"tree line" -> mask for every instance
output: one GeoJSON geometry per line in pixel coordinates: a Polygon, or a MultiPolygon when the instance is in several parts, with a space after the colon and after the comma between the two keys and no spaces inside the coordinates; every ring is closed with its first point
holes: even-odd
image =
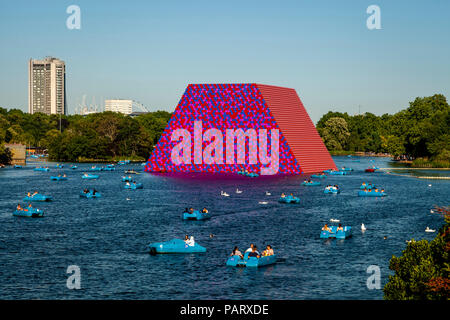
{"type": "Polygon", "coordinates": [[[68,161],[72,162],[81,161],[111,160],[125,158],[140,160],[146,160],[157,142],[171,117],[171,113],[164,111],[157,111],[133,117],[113,112],[106,112],[91,114],[85,116],[77,115],[60,116],[56,115],[48,115],[40,113],[29,114],[17,109],[8,110],[0,108],[0,163],[2,162],[1,155],[8,151],[3,147],[3,143],[20,143],[47,150],[50,159],[57,161],[68,161]]]}
{"type": "Polygon", "coordinates": [[[351,116],[349,114],[331,111],[322,116],[317,125],[318,131],[329,151],[355,151],[382,153],[388,153],[397,157],[404,155],[413,158],[422,158],[446,162],[450,162],[450,107],[444,95],[437,94],[429,97],[419,97],[409,103],[409,107],[394,114],[385,114],[378,116],[371,113],[351,116]]]}
{"type": "MultiPolygon", "coordinates": [[[[8,150],[4,148],[3,143],[20,143],[49,150],[50,159],[57,161],[74,161],[107,160],[123,158],[145,159],[149,156],[171,117],[171,112],[159,111],[132,117],[118,113],[106,112],[91,114],[85,116],[77,115],[62,116],[60,121],[59,115],[46,115],[41,113],[29,114],[17,109],[7,110],[0,107],[0,163],[8,163],[8,150]]],[[[351,116],[347,113],[335,112],[331,111],[322,116],[316,127],[329,151],[336,152],[364,152],[387,153],[397,157],[402,156],[430,160],[438,166],[448,166],[450,162],[450,107],[444,95],[438,94],[428,97],[419,97],[409,104],[408,108],[394,114],[384,114],[380,116],[370,113],[351,116]]]]}

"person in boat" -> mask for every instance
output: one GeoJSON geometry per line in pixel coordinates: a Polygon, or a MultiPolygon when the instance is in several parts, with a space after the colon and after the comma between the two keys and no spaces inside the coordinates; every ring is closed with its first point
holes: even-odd
{"type": "Polygon", "coordinates": [[[193,236],[191,236],[186,242],[187,245],[189,246],[193,246],[195,245],[195,241],[193,236]]]}
{"type": "Polygon", "coordinates": [[[362,190],[365,192],[367,192],[367,188],[366,187],[362,190]]]}
{"type": "Polygon", "coordinates": [[[29,191],[27,194],[27,197],[31,197],[31,193],[29,191]]]}
{"type": "Polygon", "coordinates": [[[20,210],[19,211],[23,210],[23,209],[20,205],[19,203],[16,208],[16,210],[20,210]]]}
{"type": "Polygon", "coordinates": [[[30,208],[32,208],[32,204],[31,203],[27,206],[30,208]]]}
{"type": "Polygon", "coordinates": [[[63,174],[63,177],[66,177],[66,174],[63,174]]]}
{"type": "Polygon", "coordinates": [[[285,198],[286,197],[284,193],[282,193],[281,196],[281,198],[285,198]]]}
{"type": "Polygon", "coordinates": [[[242,258],[243,258],[243,256],[241,252],[240,251],[237,246],[235,246],[230,256],[234,256],[236,255],[242,258]]]}
{"type": "Polygon", "coordinates": [[[249,252],[248,256],[249,258],[253,257],[260,258],[260,255],[258,251],[257,252],[257,247],[255,246],[254,245],[251,252],[249,252]]]}
{"type": "Polygon", "coordinates": [[[126,182],[126,186],[130,186],[130,183],[128,182],[126,182]]]}
{"type": "Polygon", "coordinates": [[[208,213],[208,210],[205,208],[203,208],[202,213],[208,213]]]}
{"type": "Polygon", "coordinates": [[[344,231],[343,226],[342,228],[342,224],[339,224],[338,229],[337,227],[337,231],[344,231]]]}
{"type": "Polygon", "coordinates": [[[186,207],[183,213],[189,213],[189,209],[187,208],[186,207]]]}
{"type": "Polygon", "coordinates": [[[326,223],[322,229],[322,231],[327,231],[331,233],[332,231],[330,227],[329,228],[327,224],[326,223]]]}
{"type": "Polygon", "coordinates": [[[94,188],[92,193],[94,196],[97,192],[96,188],[95,190],[94,188]]]}
{"type": "MultiPolygon", "coordinates": [[[[251,243],[249,248],[245,251],[245,253],[252,252],[255,247],[256,249],[256,246],[252,243],[251,243]]],[[[256,251],[258,255],[261,254],[257,251],[256,251]]]]}
{"type": "Polygon", "coordinates": [[[84,189],[83,192],[86,194],[89,192],[88,189],[84,189]]]}
{"type": "Polygon", "coordinates": [[[269,245],[267,245],[266,248],[267,249],[262,252],[262,256],[267,256],[274,255],[274,252],[271,246],[269,245]]]}
{"type": "Polygon", "coordinates": [[[378,188],[375,188],[374,192],[378,192],[378,188]]]}
{"type": "Polygon", "coordinates": [[[309,183],[311,183],[312,182],[310,177],[307,181],[309,183]]]}
{"type": "Polygon", "coordinates": [[[386,191],[383,189],[382,188],[380,192],[383,193],[386,191]]]}
{"type": "Polygon", "coordinates": [[[190,214],[194,213],[194,209],[192,207],[189,209],[189,213],[192,213],[190,214]]]}
{"type": "Polygon", "coordinates": [[[31,197],[33,197],[38,194],[38,191],[35,191],[32,195],[31,197]]]}

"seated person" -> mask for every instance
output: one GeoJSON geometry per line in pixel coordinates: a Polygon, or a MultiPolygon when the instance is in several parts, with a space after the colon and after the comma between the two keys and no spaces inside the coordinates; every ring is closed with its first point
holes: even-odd
{"type": "Polygon", "coordinates": [[[267,249],[262,252],[262,256],[267,256],[274,255],[274,252],[271,246],[269,245],[267,245],[266,248],[267,249]]]}
{"type": "Polygon", "coordinates": [[[32,195],[32,197],[38,194],[38,192],[36,190],[32,195]]]}
{"type": "Polygon", "coordinates": [[[240,251],[237,246],[235,246],[231,254],[231,256],[235,256],[236,255],[242,258],[243,258],[243,256],[241,252],[240,251]]]}
{"type": "Polygon", "coordinates": [[[383,189],[382,188],[380,192],[383,193],[386,191],[383,189]]]}
{"type": "MultiPolygon", "coordinates": [[[[245,253],[252,252],[255,247],[256,249],[256,246],[252,243],[251,243],[249,248],[245,251],[245,253]]],[[[256,251],[258,255],[261,254],[257,251],[256,251]]]]}
{"type": "Polygon", "coordinates": [[[208,213],[208,210],[205,208],[203,208],[202,213],[208,213]]]}
{"type": "Polygon", "coordinates": [[[248,258],[254,257],[259,258],[260,258],[259,251],[258,253],[257,249],[255,245],[252,249],[252,251],[248,254],[248,258]]]}
{"type": "Polygon", "coordinates": [[[285,198],[285,194],[283,192],[281,195],[281,198],[285,198]]]}
{"type": "Polygon", "coordinates": [[[27,194],[28,197],[31,197],[31,193],[29,191],[27,194]]]}
{"type": "Polygon", "coordinates": [[[16,208],[16,210],[23,210],[23,209],[20,205],[19,203],[16,208]]]}
{"type": "Polygon", "coordinates": [[[31,203],[27,206],[30,208],[32,208],[32,204],[31,203]]]}
{"type": "Polygon", "coordinates": [[[191,207],[189,210],[189,214],[190,212],[192,214],[194,211],[195,210],[191,207]]]}
{"type": "Polygon", "coordinates": [[[337,229],[337,231],[344,231],[344,230],[341,224],[340,223],[337,229]]]}
{"type": "Polygon", "coordinates": [[[326,223],[322,229],[322,231],[325,231],[332,232],[331,228],[329,227],[328,226],[326,223]]]}
{"type": "Polygon", "coordinates": [[[195,245],[195,241],[193,236],[192,235],[189,239],[188,237],[187,234],[185,238],[185,243],[189,246],[193,246],[195,245]]]}

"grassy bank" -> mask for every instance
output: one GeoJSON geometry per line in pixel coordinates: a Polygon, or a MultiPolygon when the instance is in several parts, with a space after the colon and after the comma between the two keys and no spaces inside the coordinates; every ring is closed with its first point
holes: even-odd
{"type": "Polygon", "coordinates": [[[412,167],[419,168],[450,168],[450,161],[444,160],[431,160],[422,158],[418,158],[413,161],[410,166],[412,167]]]}

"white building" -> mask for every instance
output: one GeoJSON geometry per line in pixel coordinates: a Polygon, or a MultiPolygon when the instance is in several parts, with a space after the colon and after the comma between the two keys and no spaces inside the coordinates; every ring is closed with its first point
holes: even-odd
{"type": "Polygon", "coordinates": [[[36,60],[30,59],[28,64],[29,72],[29,78],[28,93],[29,99],[28,108],[28,112],[32,114],[37,112],[41,112],[47,114],[66,114],[66,99],[65,76],[65,62],[53,57],[47,57],[42,60],[36,60]]]}
{"type": "Polygon", "coordinates": [[[119,112],[127,115],[132,113],[132,100],[125,100],[119,99],[113,100],[109,99],[111,100],[105,100],[105,111],[119,112]]]}

